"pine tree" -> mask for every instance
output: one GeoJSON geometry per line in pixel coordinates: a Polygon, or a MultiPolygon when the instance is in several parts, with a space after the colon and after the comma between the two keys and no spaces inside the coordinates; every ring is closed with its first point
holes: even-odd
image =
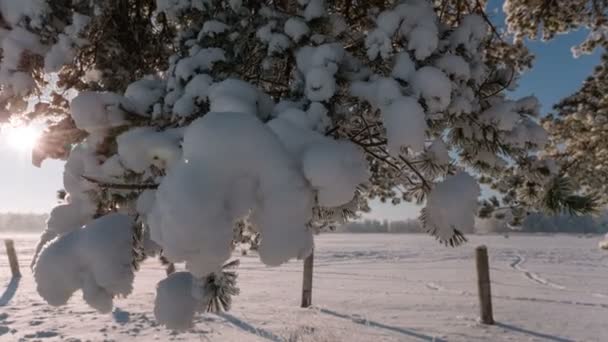
{"type": "Polygon", "coordinates": [[[230,306],[230,296],[236,293],[234,273],[223,270],[236,243],[250,240],[266,265],[278,265],[290,259],[307,257],[313,246],[312,233],[367,210],[367,200],[427,203],[421,215],[424,229],[444,244],[457,245],[466,240],[460,231],[473,225],[482,182],[502,195],[482,203],[482,215],[512,211],[515,223],[529,211],[546,207],[584,212],[593,202],[578,196],[552,160],[537,155],[548,139],[538,120],[539,103],[533,96],[511,101],[504,93],[533,62],[522,41],[511,43],[489,21],[483,1],[462,0],[426,1],[273,0],[261,1],[182,0],[60,1],[25,0],[17,4],[1,0],[3,57],[0,66],[3,118],[12,121],[48,120],[49,127],[32,155],[37,166],[46,158],[67,159],[64,173],[65,201],[52,211],[34,268],[40,294],[52,305],[62,305],[80,288],[87,303],[101,311],[111,310],[113,296],[130,294],[135,269],[144,257],[160,253],[168,262],[185,262],[189,273],[176,272],[158,284],[155,313],[160,322],[174,328],[188,327],[195,312],[230,306]]]}
{"type": "MultiPolygon", "coordinates": [[[[557,34],[566,33],[575,29],[584,28],[589,31],[587,38],[577,46],[572,48],[574,56],[590,53],[599,48],[602,52],[600,63],[577,91],[554,106],[555,113],[543,119],[543,125],[550,134],[550,143],[546,151],[548,156],[559,163],[561,174],[569,179],[572,184],[579,192],[604,204],[608,203],[608,141],[605,136],[608,131],[608,102],[603,94],[608,85],[608,79],[606,71],[608,67],[608,56],[605,49],[608,45],[606,33],[608,29],[608,2],[591,0],[560,1],[550,0],[543,1],[509,0],[503,5],[508,15],[507,20],[509,28],[519,40],[541,37],[546,40],[551,39],[557,34]]],[[[584,206],[585,199],[577,199],[584,206]]]]}

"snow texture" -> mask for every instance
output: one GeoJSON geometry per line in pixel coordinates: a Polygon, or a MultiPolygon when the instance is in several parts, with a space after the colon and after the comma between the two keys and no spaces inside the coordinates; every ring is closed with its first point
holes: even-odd
{"type": "Polygon", "coordinates": [[[134,276],[131,267],[131,245],[133,221],[129,216],[115,213],[104,216],[93,221],[82,228],[61,236],[48,243],[41,252],[35,265],[34,272],[38,293],[51,305],[58,306],[66,304],[75,291],[82,290],[84,300],[92,307],[101,312],[110,312],[113,305],[113,297],[118,295],[125,296],[131,293],[134,276]]]}
{"type": "Polygon", "coordinates": [[[408,147],[415,153],[420,152],[424,150],[425,134],[427,127],[424,110],[414,98],[410,97],[401,97],[382,109],[382,116],[384,125],[387,131],[388,148],[390,153],[396,156],[400,153],[402,147],[408,147]]]}
{"type": "Polygon", "coordinates": [[[126,168],[138,173],[144,173],[149,167],[153,165],[159,169],[164,170],[177,162],[181,157],[181,150],[180,143],[183,133],[183,129],[171,129],[159,132],[155,127],[137,127],[117,136],[118,153],[121,162],[126,168]]]}
{"type": "Polygon", "coordinates": [[[425,208],[427,213],[427,227],[432,227],[435,231],[437,236],[440,241],[447,241],[452,237],[454,229],[463,231],[474,227],[476,211],[478,206],[478,198],[480,195],[480,188],[475,179],[465,172],[462,171],[454,175],[447,176],[445,180],[435,185],[429,194],[425,208]]]}
{"type": "Polygon", "coordinates": [[[412,85],[414,92],[417,96],[425,101],[429,113],[433,113],[440,112],[448,108],[450,104],[452,87],[450,80],[442,71],[434,67],[426,66],[417,70],[412,81],[412,85]]]}
{"type": "MultiPolygon", "coordinates": [[[[160,281],[164,284],[166,275],[155,258],[143,263],[130,296],[115,298],[113,314],[100,315],[76,295],[67,306],[51,308],[36,294],[36,284],[30,272],[24,272],[20,282],[12,281],[8,262],[0,263],[0,283],[4,294],[0,302],[0,341],[124,340],[139,342],[181,340],[234,341],[342,341],[363,342],[380,340],[384,342],[423,341],[446,341],[455,342],[488,341],[505,342],[538,340],[602,342],[606,332],[606,318],[602,313],[608,308],[608,295],[605,285],[606,251],[596,247],[601,235],[542,234],[534,235],[511,233],[508,239],[500,235],[468,235],[469,243],[457,248],[437,248],[436,242],[422,234],[322,234],[315,238],[315,263],[322,266],[315,269],[314,309],[303,310],[294,304],[294,285],[301,282],[302,262],[290,262],[278,268],[267,268],[252,255],[240,256],[239,284],[242,289],[238,302],[228,314],[196,316],[192,329],[180,332],[162,328],[151,313],[154,309],[155,284],[160,281]],[[491,255],[493,296],[500,309],[500,325],[479,325],[478,300],[474,285],[474,248],[482,244],[488,246],[491,255]],[[549,284],[561,286],[561,290],[549,284]]],[[[11,232],[0,234],[0,239],[14,239],[20,262],[28,264],[37,236],[11,232]]],[[[7,260],[5,249],[0,247],[0,260],[7,260]]],[[[188,299],[187,287],[178,294],[188,299]]],[[[181,272],[184,266],[176,265],[181,272]]]]}
{"type": "Polygon", "coordinates": [[[72,117],[77,127],[90,133],[102,132],[110,128],[122,125],[126,123],[123,110],[120,107],[123,97],[113,93],[107,92],[87,92],[80,92],[71,102],[70,107],[72,117]]]}
{"type": "Polygon", "coordinates": [[[261,232],[262,240],[259,251],[261,260],[269,265],[278,265],[294,257],[305,257],[312,250],[312,234],[306,227],[312,212],[313,194],[294,162],[275,135],[258,119],[246,113],[210,113],[194,122],[186,129],[183,145],[183,160],[170,170],[159,187],[149,221],[152,239],[162,246],[166,256],[172,261],[186,261],[188,269],[196,276],[204,276],[216,270],[230,257],[233,225],[236,221],[252,212],[252,220],[261,232]],[[233,139],[226,140],[227,135],[233,139]]]}
{"type": "Polygon", "coordinates": [[[154,307],[154,312],[157,322],[164,325],[168,328],[174,330],[185,330],[192,327],[195,313],[200,309],[200,302],[192,293],[195,280],[191,273],[187,272],[177,272],[158,282],[154,307]]]}

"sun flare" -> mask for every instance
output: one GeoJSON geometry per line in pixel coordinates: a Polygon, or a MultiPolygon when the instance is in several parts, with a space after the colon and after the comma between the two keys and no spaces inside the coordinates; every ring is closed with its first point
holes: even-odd
{"type": "Polygon", "coordinates": [[[7,127],[2,130],[2,134],[4,137],[6,142],[11,148],[22,151],[30,151],[35,145],[37,140],[40,135],[41,131],[31,126],[19,126],[17,127],[7,127]]]}

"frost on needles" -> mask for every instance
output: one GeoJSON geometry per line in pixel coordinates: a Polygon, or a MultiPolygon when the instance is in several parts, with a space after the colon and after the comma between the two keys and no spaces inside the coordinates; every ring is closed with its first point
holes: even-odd
{"type": "Polygon", "coordinates": [[[471,229],[478,208],[479,180],[502,193],[509,209],[540,208],[541,198],[520,195],[533,186],[536,193],[544,193],[557,173],[536,151],[546,143],[546,133],[537,123],[538,105],[536,99],[508,100],[503,91],[512,86],[527,64],[504,56],[526,55],[522,48],[504,43],[479,11],[464,12],[451,0],[436,8],[426,0],[352,2],[316,0],[243,2],[238,0],[77,1],[63,2],[36,0],[0,1],[2,16],[0,78],[2,111],[13,120],[49,119],[50,124],[33,154],[36,165],[50,157],[67,160],[64,171],[65,198],[53,211],[38,246],[34,272],[40,294],[52,305],[62,305],[80,288],[87,303],[103,312],[111,311],[113,298],[128,295],[139,263],[147,256],[160,255],[171,262],[185,262],[187,272],[175,273],[158,284],[155,312],[157,320],[171,328],[189,328],[195,313],[209,309],[215,297],[228,304],[236,277],[223,268],[240,242],[254,243],[261,260],[271,267],[309,254],[313,248],[313,233],[352,218],[367,208],[367,199],[427,203],[422,215],[426,230],[443,243],[456,245],[464,241],[462,233],[471,229]],[[126,29],[116,23],[130,23],[128,38],[123,33],[126,29]]]}

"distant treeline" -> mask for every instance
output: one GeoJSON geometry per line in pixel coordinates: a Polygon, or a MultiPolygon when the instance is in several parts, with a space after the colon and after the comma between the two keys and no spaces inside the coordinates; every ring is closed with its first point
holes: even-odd
{"type": "Polygon", "coordinates": [[[48,214],[26,213],[0,213],[0,232],[40,232],[45,228],[48,217],[48,214]]]}
{"type": "MultiPolygon", "coordinates": [[[[534,214],[528,216],[521,227],[509,227],[506,220],[490,219],[477,219],[475,227],[464,231],[466,233],[501,233],[517,231],[525,232],[564,233],[608,233],[608,212],[596,217],[588,216],[573,216],[567,215],[549,216],[534,214]]],[[[419,233],[424,232],[418,219],[412,219],[400,221],[376,220],[367,219],[360,221],[353,221],[336,228],[336,232],[363,233],[419,233]]],[[[45,228],[48,214],[28,213],[0,213],[0,232],[40,232],[45,228]]]]}
{"type": "MultiPolygon", "coordinates": [[[[516,231],[534,233],[583,233],[585,234],[608,233],[608,214],[601,215],[597,217],[587,216],[575,216],[565,215],[547,216],[539,214],[532,214],[525,219],[523,226],[517,227],[510,227],[507,220],[489,219],[476,219],[476,226],[469,229],[464,229],[464,233],[478,233],[482,234],[493,233],[503,233],[516,231]]],[[[415,219],[411,219],[402,221],[372,220],[367,220],[350,222],[341,226],[337,227],[336,232],[362,233],[421,233],[423,230],[419,221],[415,219]]]]}
{"type": "Polygon", "coordinates": [[[336,232],[363,233],[418,233],[423,232],[419,221],[414,219],[403,221],[373,220],[353,221],[336,228],[336,232]]]}

